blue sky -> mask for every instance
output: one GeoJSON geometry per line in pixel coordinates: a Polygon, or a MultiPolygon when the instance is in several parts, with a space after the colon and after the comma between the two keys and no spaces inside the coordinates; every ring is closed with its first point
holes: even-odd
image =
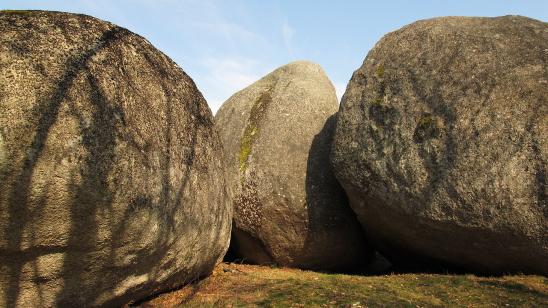
{"type": "Polygon", "coordinates": [[[143,36],[178,63],[194,80],[207,100],[213,112],[232,94],[252,83],[274,69],[291,61],[304,59],[319,63],[325,70],[335,86],[340,98],[353,71],[359,67],[367,53],[383,35],[416,20],[440,16],[494,16],[518,14],[548,22],[548,0],[528,1],[495,0],[487,1],[475,0],[445,1],[441,0],[413,1],[324,1],[320,0],[296,1],[192,0],[54,0],[44,1],[2,0],[0,4],[1,9],[40,9],[84,13],[115,23],[143,36]]]}

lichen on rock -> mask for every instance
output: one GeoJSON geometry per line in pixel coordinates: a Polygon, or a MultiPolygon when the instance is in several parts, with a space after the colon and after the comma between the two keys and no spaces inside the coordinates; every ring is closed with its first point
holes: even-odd
{"type": "Polygon", "coordinates": [[[242,182],[243,184],[245,177],[245,173],[247,169],[248,161],[252,151],[253,142],[258,136],[260,129],[260,124],[271,101],[270,93],[271,89],[266,89],[259,97],[252,107],[249,113],[249,118],[241,139],[240,145],[239,160],[240,165],[239,169],[241,174],[242,182]]]}

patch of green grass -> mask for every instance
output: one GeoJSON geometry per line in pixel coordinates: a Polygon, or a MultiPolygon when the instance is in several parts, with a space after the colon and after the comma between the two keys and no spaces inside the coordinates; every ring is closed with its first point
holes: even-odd
{"type": "Polygon", "coordinates": [[[472,275],[408,274],[396,275],[368,276],[329,274],[283,268],[235,264],[221,264],[210,277],[201,282],[198,287],[191,285],[180,290],[162,295],[142,305],[158,307],[223,307],[227,306],[240,307],[345,307],[464,307],[543,307],[548,303],[548,280],[544,277],[532,276],[479,277],[472,275]]]}

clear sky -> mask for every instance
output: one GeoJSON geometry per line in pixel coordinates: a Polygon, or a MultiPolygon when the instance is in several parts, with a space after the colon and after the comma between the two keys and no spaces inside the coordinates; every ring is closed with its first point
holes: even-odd
{"type": "Polygon", "coordinates": [[[342,95],[352,72],[360,66],[367,53],[383,35],[416,20],[440,16],[494,16],[518,14],[548,22],[548,0],[470,0],[448,1],[440,0],[412,1],[396,0],[358,1],[288,0],[284,1],[206,0],[52,0],[46,1],[0,0],[0,9],[41,9],[82,13],[115,23],[143,36],[178,63],[193,79],[207,100],[213,112],[231,95],[278,67],[294,60],[310,60],[322,66],[336,87],[338,96],[342,95]]]}

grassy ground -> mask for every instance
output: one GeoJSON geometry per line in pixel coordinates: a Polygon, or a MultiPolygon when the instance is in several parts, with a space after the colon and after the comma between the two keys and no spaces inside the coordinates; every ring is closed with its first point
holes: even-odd
{"type": "Polygon", "coordinates": [[[373,276],[360,276],[336,274],[327,274],[301,270],[248,265],[230,264],[223,263],[218,266],[210,277],[179,290],[161,295],[140,305],[147,307],[235,307],[243,306],[260,307],[438,307],[548,307],[548,278],[537,276],[480,277],[468,275],[412,274],[373,276]]]}

